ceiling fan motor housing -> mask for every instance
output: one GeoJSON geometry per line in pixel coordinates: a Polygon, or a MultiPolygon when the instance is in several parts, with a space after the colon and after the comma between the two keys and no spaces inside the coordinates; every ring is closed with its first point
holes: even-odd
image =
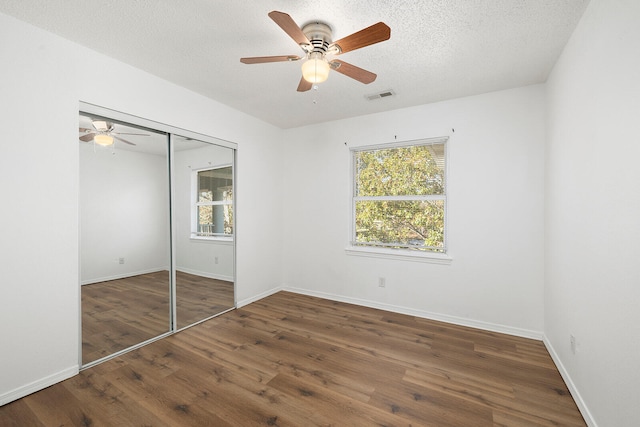
{"type": "Polygon", "coordinates": [[[107,121],[101,120],[92,120],[92,125],[98,132],[105,133],[112,131],[114,127],[113,123],[107,121]]]}
{"type": "Polygon", "coordinates": [[[323,56],[328,53],[329,47],[332,41],[332,32],[330,27],[326,24],[319,22],[314,22],[306,25],[301,29],[312,45],[305,49],[308,53],[319,53],[323,56]]]}

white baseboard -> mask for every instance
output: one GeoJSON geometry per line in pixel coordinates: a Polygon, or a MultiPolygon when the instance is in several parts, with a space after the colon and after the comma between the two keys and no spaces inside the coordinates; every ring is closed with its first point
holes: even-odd
{"type": "Polygon", "coordinates": [[[457,325],[469,327],[531,339],[542,340],[543,335],[541,331],[537,331],[519,328],[453,316],[436,313],[399,306],[371,301],[357,298],[346,297],[339,295],[331,294],[292,287],[285,287],[281,290],[342,302],[373,308],[434,320],[457,325]]]}
{"type": "Polygon", "coordinates": [[[597,424],[582,397],[557,353],[548,338],[544,334],[543,341],[552,359],[566,384],[578,408],[589,427],[597,427],[597,424]]]}
{"type": "Polygon", "coordinates": [[[97,278],[87,279],[81,281],[81,285],[86,285],[108,281],[121,279],[140,275],[154,273],[164,271],[169,271],[168,267],[160,267],[158,268],[145,270],[114,275],[97,278]]]}
{"type": "Polygon", "coordinates": [[[30,394],[77,375],[79,371],[79,366],[75,365],[59,372],[20,387],[0,395],[0,406],[4,405],[8,403],[26,396],[30,394]]]}
{"type": "Polygon", "coordinates": [[[194,275],[208,278],[213,279],[225,281],[234,282],[234,278],[231,276],[216,274],[208,272],[204,272],[181,267],[176,267],[176,271],[179,271],[185,273],[194,275]]]}
{"type": "Polygon", "coordinates": [[[236,302],[236,308],[240,308],[249,304],[257,301],[267,297],[276,293],[284,289],[280,285],[269,290],[250,298],[239,301],[236,302]]]}
{"type": "MultiPolygon", "coordinates": [[[[161,268],[152,269],[121,274],[90,279],[81,281],[81,285],[86,285],[108,281],[121,279],[146,274],[154,273],[164,271],[169,271],[169,267],[159,267],[161,268]]],[[[214,279],[233,282],[234,280],[232,276],[221,275],[184,268],[177,267],[176,270],[186,273],[214,279]]]]}

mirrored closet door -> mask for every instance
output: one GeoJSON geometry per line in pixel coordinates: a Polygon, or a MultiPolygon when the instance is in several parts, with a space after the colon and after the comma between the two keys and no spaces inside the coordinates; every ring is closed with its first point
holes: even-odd
{"type": "Polygon", "coordinates": [[[179,329],[234,307],[234,239],[233,170],[234,150],[194,139],[172,134],[173,158],[173,217],[175,253],[174,259],[175,265],[176,321],[179,329]]]}
{"type": "Polygon", "coordinates": [[[126,115],[90,106],[87,112],[81,112],[79,119],[80,199],[81,234],[80,249],[82,366],[86,367],[226,311],[235,307],[234,184],[234,145],[223,141],[217,145],[215,139],[137,118],[128,121],[126,115]]]}
{"type": "Polygon", "coordinates": [[[168,138],[166,134],[95,116],[81,114],[79,122],[80,132],[80,248],[82,319],[82,365],[86,364],[168,332],[171,326],[170,285],[170,258],[168,138]]]}

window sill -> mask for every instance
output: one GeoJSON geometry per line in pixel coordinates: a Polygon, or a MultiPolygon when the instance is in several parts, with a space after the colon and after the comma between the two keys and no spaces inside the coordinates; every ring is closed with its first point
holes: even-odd
{"type": "Polygon", "coordinates": [[[234,241],[233,237],[219,237],[199,236],[195,236],[194,235],[190,236],[190,241],[206,242],[220,244],[233,245],[234,241]]]}
{"type": "Polygon", "coordinates": [[[399,249],[390,249],[371,247],[350,246],[344,249],[347,255],[368,257],[390,259],[439,264],[443,264],[447,265],[451,264],[452,259],[449,255],[440,253],[429,253],[414,251],[399,249]]]}

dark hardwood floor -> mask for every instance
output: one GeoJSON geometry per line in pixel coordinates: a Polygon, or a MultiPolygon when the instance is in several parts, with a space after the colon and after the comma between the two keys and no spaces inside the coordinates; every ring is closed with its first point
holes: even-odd
{"type": "MultiPolygon", "coordinates": [[[[82,363],[86,364],[170,331],[169,271],[156,272],[82,286],[81,290],[82,304],[82,363]]],[[[184,327],[228,309],[234,306],[234,284],[230,282],[207,278],[182,272],[176,272],[176,289],[178,328],[184,327]]]]}
{"type": "Polygon", "coordinates": [[[213,279],[177,271],[176,274],[176,293],[177,317],[178,329],[185,327],[201,320],[222,312],[235,306],[234,293],[234,282],[213,279]]]}
{"type": "Polygon", "coordinates": [[[584,421],[542,342],[483,331],[285,292],[281,292],[244,307],[230,312],[86,370],[72,378],[0,408],[0,426],[143,426],[330,426],[585,426],[584,421]]]}

